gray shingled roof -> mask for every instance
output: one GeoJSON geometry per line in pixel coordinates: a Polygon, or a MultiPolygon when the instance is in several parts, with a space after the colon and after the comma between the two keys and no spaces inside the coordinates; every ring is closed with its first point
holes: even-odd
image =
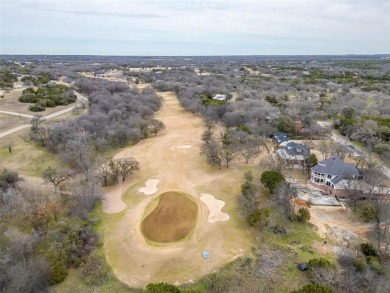
{"type": "Polygon", "coordinates": [[[354,164],[344,163],[344,161],[338,157],[332,157],[332,158],[320,162],[315,166],[311,169],[315,172],[328,174],[332,175],[336,175],[338,176],[331,181],[335,184],[344,178],[350,176],[354,175],[358,175],[360,174],[359,170],[354,164]]]}
{"type": "Polygon", "coordinates": [[[274,135],[274,139],[278,145],[279,144],[280,144],[289,140],[289,139],[286,133],[280,132],[279,132],[274,135]]]}
{"type": "Polygon", "coordinates": [[[291,156],[302,155],[302,156],[306,156],[310,155],[310,149],[308,146],[298,143],[292,142],[288,142],[284,147],[285,152],[291,156]]]}

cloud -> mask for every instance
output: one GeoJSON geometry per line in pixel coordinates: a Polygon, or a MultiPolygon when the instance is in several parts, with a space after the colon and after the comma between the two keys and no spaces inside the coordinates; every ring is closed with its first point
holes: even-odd
{"type": "MultiPolygon", "coordinates": [[[[0,13],[2,43],[6,42],[7,53],[12,47],[12,42],[36,39],[45,39],[42,51],[50,44],[50,51],[61,43],[61,53],[67,53],[66,40],[94,44],[101,41],[99,47],[106,52],[111,48],[112,54],[140,52],[172,52],[181,47],[180,54],[196,54],[209,52],[215,54],[220,50],[221,54],[295,54],[374,53],[388,53],[390,49],[389,29],[390,1],[382,0],[243,0],[140,0],[136,1],[120,0],[69,0],[65,1],[51,0],[0,0],[2,5],[0,13]],[[110,42],[117,45],[109,47],[110,42]],[[170,51],[168,46],[174,46],[170,51]],[[109,44],[103,46],[104,41],[109,44]]],[[[85,45],[79,50],[92,47],[85,45]]],[[[25,51],[31,46],[25,46],[25,51]]]]}
{"type": "Polygon", "coordinates": [[[135,18],[168,18],[167,16],[155,14],[148,14],[138,13],[140,14],[132,13],[108,12],[90,11],[65,10],[58,10],[52,9],[54,10],[47,9],[43,9],[43,11],[52,12],[56,12],[68,14],[82,15],[89,16],[96,16],[101,17],[99,16],[108,17],[114,17],[135,18]]]}

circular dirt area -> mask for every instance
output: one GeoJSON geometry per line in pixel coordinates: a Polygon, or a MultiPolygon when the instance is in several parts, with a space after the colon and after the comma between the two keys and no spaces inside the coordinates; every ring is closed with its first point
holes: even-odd
{"type": "Polygon", "coordinates": [[[183,193],[170,191],[172,192],[165,192],[158,196],[152,205],[153,210],[144,218],[141,224],[141,230],[145,238],[155,243],[169,243],[176,242],[183,239],[192,233],[196,225],[198,212],[198,206],[190,197],[183,193]]]}

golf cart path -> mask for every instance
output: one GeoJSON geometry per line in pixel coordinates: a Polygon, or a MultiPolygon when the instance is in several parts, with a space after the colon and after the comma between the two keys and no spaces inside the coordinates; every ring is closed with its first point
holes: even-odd
{"type": "MultiPolygon", "coordinates": [[[[71,106],[56,112],[46,115],[42,117],[44,120],[48,120],[64,114],[69,112],[73,110],[75,106],[73,105],[71,106]]],[[[4,137],[11,134],[26,128],[31,127],[31,124],[27,123],[29,124],[24,124],[14,128],[8,130],[4,132],[0,133],[0,138],[4,137]]],[[[21,116],[27,118],[32,118],[35,116],[31,115],[25,114],[20,114],[15,112],[5,111],[0,111],[0,113],[5,114],[21,116]]],[[[74,92],[77,97],[77,104],[80,103],[84,103],[89,100],[88,99],[79,93],[75,91],[74,92]]]]}

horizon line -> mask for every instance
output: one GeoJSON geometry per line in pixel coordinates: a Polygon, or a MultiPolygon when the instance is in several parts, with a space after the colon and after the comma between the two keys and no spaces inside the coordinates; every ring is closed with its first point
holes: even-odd
{"type": "Polygon", "coordinates": [[[386,55],[390,55],[390,53],[362,53],[330,54],[236,54],[204,55],[120,55],[98,54],[46,54],[42,53],[38,54],[28,54],[22,53],[24,54],[0,54],[0,56],[88,56],[111,57],[235,57],[244,56],[248,57],[253,56],[251,57],[260,56],[371,56],[386,55]]]}

